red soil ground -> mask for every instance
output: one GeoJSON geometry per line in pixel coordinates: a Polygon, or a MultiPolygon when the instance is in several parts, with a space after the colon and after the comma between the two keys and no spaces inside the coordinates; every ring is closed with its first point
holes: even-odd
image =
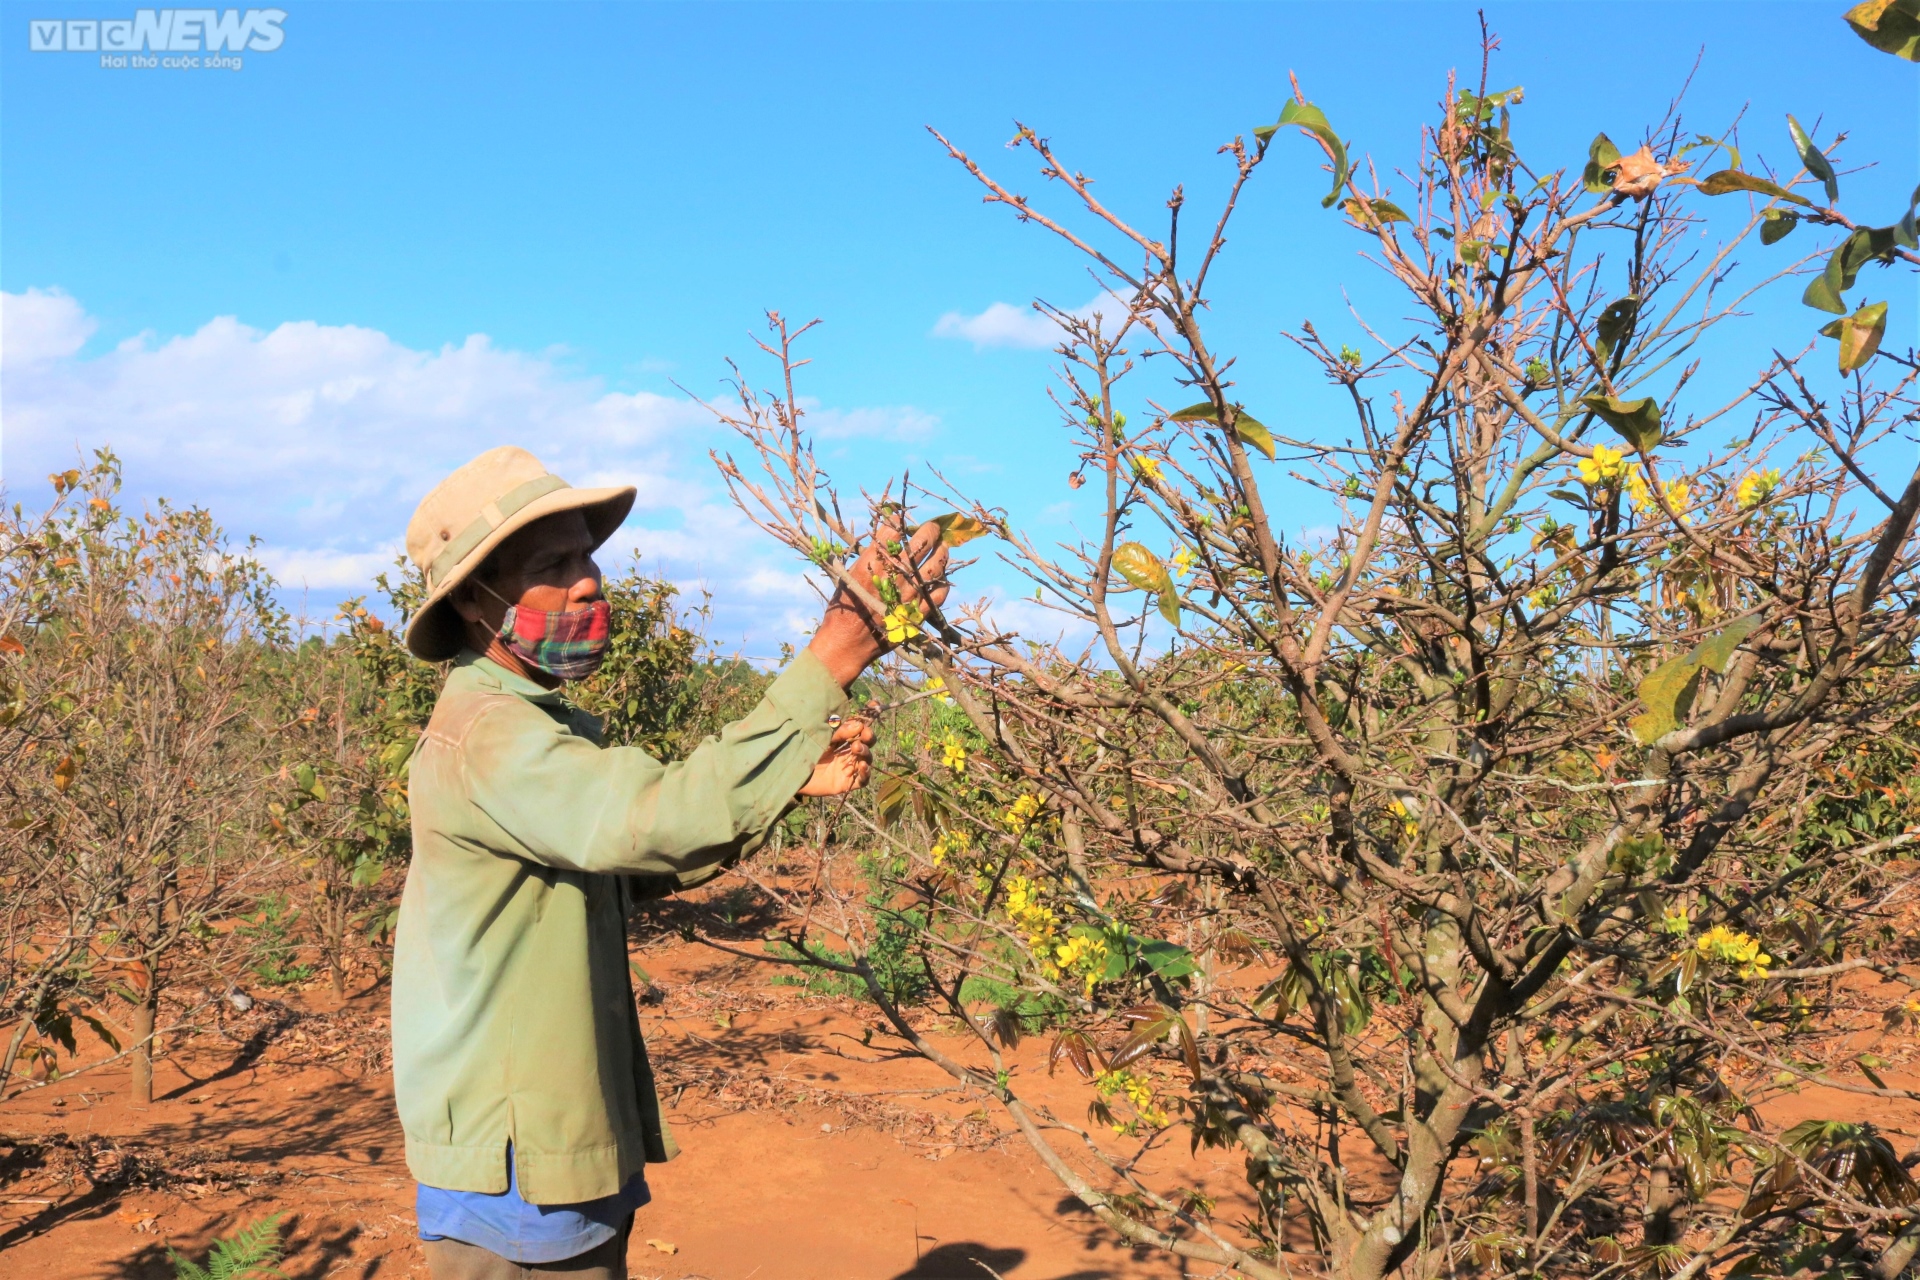
{"type": "MultiPolygon", "coordinates": [[[[1001,1115],[966,1098],[932,1065],[903,1058],[869,1013],[772,981],[781,971],[680,942],[669,932],[634,955],[656,984],[642,1021],[683,1157],[649,1171],[655,1201],[639,1213],[628,1261],[633,1277],[659,1280],[985,1280],[981,1261],[1008,1280],[1118,1280],[1218,1273],[1217,1269],[1127,1247],[1066,1194],[1001,1115]]],[[[378,985],[340,1003],[323,986],[262,994],[252,1010],[176,1049],[159,1064],[153,1105],[131,1105],[125,1064],[109,1065],[15,1097],[0,1114],[0,1280],[173,1280],[166,1247],[200,1259],[213,1238],[272,1214],[284,1215],[292,1280],[425,1278],[386,1064],[386,988],[378,985]]],[[[1189,1152],[1178,1128],[1141,1161],[1151,1184],[1189,1186],[1219,1198],[1215,1219],[1230,1223],[1245,1211],[1239,1159],[1227,1152],[1189,1152]]],[[[1920,1107],[1821,1088],[1769,1105],[1767,1123],[1780,1128],[1810,1116],[1875,1120],[1905,1154],[1920,1133],[1920,1107]]],[[[1011,1058],[1022,1094],[1073,1121],[1083,1116],[1092,1090],[1068,1070],[1047,1076],[1044,1043],[1029,1039],[1011,1058]]],[[[1889,1082],[1913,1088],[1913,1035],[1871,1036],[1889,1082]]]]}
{"type": "MultiPolygon", "coordinates": [[[[976,1258],[1011,1280],[1115,1280],[1184,1274],[1178,1261],[1128,1248],[1063,1191],[1004,1120],[963,1099],[935,1067],[891,1056],[899,1042],[867,1033],[854,1008],[771,983],[775,970],[679,942],[635,952],[663,996],[643,1009],[644,1027],[683,1156],[649,1171],[655,1202],[639,1212],[628,1264],[633,1277],[718,1280],[985,1280],[976,1258]]],[[[214,1237],[276,1212],[286,1216],[289,1277],[397,1280],[428,1274],[415,1235],[412,1196],[383,1058],[385,987],[339,1002],[320,987],[260,1001],[246,1018],[230,1018],[227,1041],[199,1040],[159,1064],[152,1106],[129,1103],[127,1070],[119,1063],[29,1092],[9,1103],[0,1127],[18,1143],[0,1179],[0,1276],[54,1280],[172,1280],[167,1245],[200,1259],[214,1237]]],[[[1076,1119],[1092,1093],[1071,1073],[1047,1080],[1043,1045],[1029,1040],[1017,1055],[1022,1086],[1076,1119]]],[[[1146,1161],[1229,1199],[1239,1162],[1217,1151],[1189,1159],[1183,1138],[1146,1161]]]]}

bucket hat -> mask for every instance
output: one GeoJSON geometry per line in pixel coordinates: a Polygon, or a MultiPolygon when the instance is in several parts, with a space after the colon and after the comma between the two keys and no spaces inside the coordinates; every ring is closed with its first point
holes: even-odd
{"type": "Polygon", "coordinates": [[[636,499],[635,487],[575,488],[549,471],[532,453],[516,447],[504,446],[487,451],[453,472],[422,499],[405,533],[407,554],[424,577],[428,595],[406,630],[407,648],[421,660],[440,661],[454,657],[465,644],[463,623],[447,597],[505,539],[535,521],[564,511],[582,510],[596,549],[622,524],[636,499]]]}

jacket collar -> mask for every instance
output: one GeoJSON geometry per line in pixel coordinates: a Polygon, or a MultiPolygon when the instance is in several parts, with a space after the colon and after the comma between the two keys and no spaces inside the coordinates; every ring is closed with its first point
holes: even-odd
{"type": "Polygon", "coordinates": [[[470,649],[463,649],[453,662],[456,669],[471,671],[470,678],[482,685],[496,688],[544,706],[558,707],[564,704],[558,689],[549,690],[524,677],[510,671],[491,659],[470,649]]]}

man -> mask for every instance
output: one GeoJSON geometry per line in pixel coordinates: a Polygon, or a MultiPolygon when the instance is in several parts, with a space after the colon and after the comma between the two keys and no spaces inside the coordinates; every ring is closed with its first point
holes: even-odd
{"type": "MultiPolygon", "coordinates": [[[[395,1088],[426,1254],[434,1280],[492,1280],[566,1274],[572,1280],[623,1280],[633,1210],[648,1199],[643,1166],[677,1154],[653,1089],[629,981],[624,928],[631,903],[702,883],[754,849],[797,797],[838,795],[866,783],[873,731],[855,719],[834,725],[848,686],[887,646],[869,611],[842,589],[832,596],[815,636],[752,712],[677,764],[663,765],[635,747],[603,747],[597,721],[562,700],[560,684],[592,673],[605,653],[610,619],[593,553],[628,515],[635,489],[573,489],[520,448],[494,448],[456,471],[423,499],[407,530],[407,548],[429,591],[406,636],[415,656],[454,664],[409,768],[414,848],[397,924],[392,1001],[395,1088]]],[[[907,548],[929,586],[905,595],[939,603],[946,555],[931,524],[907,548]]],[[[884,538],[875,538],[849,575],[870,589],[884,538]]]]}

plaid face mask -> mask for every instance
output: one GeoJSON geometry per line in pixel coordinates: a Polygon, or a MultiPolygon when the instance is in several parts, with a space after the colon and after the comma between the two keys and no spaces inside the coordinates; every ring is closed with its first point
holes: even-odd
{"type": "Polygon", "coordinates": [[[585,609],[562,611],[539,611],[511,604],[503,617],[500,639],[509,651],[525,663],[563,681],[582,679],[594,673],[604,660],[610,640],[610,605],[602,598],[585,609]]]}

